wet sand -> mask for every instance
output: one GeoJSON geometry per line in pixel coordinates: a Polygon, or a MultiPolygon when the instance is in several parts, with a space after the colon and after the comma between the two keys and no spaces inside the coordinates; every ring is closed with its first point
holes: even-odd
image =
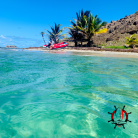
{"type": "Polygon", "coordinates": [[[112,51],[114,52],[110,51],[96,51],[82,50],[65,50],[68,52],[72,52],[74,54],[80,55],[91,56],[95,56],[110,57],[123,57],[134,58],[138,58],[138,53],[126,52],[116,52],[112,51]]]}

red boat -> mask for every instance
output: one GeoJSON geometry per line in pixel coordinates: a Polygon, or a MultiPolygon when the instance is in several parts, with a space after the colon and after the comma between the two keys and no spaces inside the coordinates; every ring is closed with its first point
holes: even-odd
{"type": "MultiPolygon", "coordinates": [[[[54,44],[54,48],[53,46],[52,49],[65,48],[67,45],[68,47],[68,42],[62,42],[60,43],[54,44]]],[[[46,45],[42,46],[45,47],[49,47],[46,45]]]]}

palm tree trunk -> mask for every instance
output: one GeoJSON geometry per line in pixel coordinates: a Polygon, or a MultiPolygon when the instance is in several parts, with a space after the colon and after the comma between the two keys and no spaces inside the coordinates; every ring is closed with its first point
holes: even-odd
{"type": "Polygon", "coordinates": [[[88,38],[88,41],[87,46],[90,47],[90,38],[88,38]]]}
{"type": "Polygon", "coordinates": [[[82,37],[81,39],[81,48],[82,46],[82,37]]]}
{"type": "Polygon", "coordinates": [[[46,43],[44,39],[44,38],[43,36],[43,40],[46,46],[46,43]]]}
{"type": "Polygon", "coordinates": [[[77,47],[77,40],[75,40],[75,47],[77,47]]]}
{"type": "Polygon", "coordinates": [[[55,36],[55,45],[57,42],[57,38],[55,36]]]}

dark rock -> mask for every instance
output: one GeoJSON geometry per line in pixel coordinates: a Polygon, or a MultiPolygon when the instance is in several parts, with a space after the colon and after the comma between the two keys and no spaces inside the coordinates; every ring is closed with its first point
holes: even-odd
{"type": "Polygon", "coordinates": [[[136,21],[132,24],[134,25],[138,25],[138,21],[136,21]]]}
{"type": "Polygon", "coordinates": [[[112,29],[108,31],[110,32],[108,33],[111,33],[115,30],[112,29]]]}
{"type": "Polygon", "coordinates": [[[107,37],[106,42],[111,41],[113,41],[113,38],[108,38],[107,37]]]}
{"type": "Polygon", "coordinates": [[[126,33],[133,34],[137,33],[137,30],[133,30],[126,33]]]}
{"type": "Polygon", "coordinates": [[[119,40],[119,37],[118,37],[116,38],[115,39],[115,40],[119,40]]]}
{"type": "Polygon", "coordinates": [[[119,25],[115,26],[114,30],[118,29],[119,27],[119,25]]]}
{"type": "Polygon", "coordinates": [[[128,19],[128,16],[125,16],[124,19],[128,19]]]}

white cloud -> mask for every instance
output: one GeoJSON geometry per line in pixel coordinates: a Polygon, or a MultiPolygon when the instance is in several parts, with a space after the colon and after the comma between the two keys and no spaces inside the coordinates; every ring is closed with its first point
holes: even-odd
{"type": "Polygon", "coordinates": [[[0,37],[3,38],[7,38],[5,37],[4,37],[2,34],[0,37]]]}

